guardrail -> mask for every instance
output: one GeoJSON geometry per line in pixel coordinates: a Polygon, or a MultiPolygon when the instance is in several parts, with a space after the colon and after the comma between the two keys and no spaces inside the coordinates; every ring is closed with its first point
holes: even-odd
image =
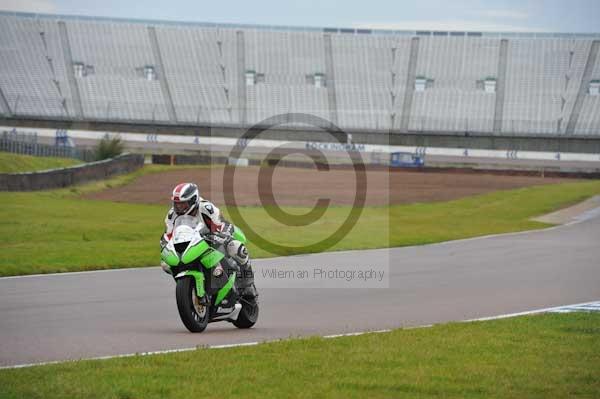
{"type": "Polygon", "coordinates": [[[4,173],[0,174],[0,191],[31,191],[60,188],[96,180],[104,179],[115,175],[127,173],[134,171],[142,167],[144,163],[144,156],[140,154],[124,154],[114,158],[105,160],[88,163],[72,167],[42,171],[10,174],[4,173]]]}

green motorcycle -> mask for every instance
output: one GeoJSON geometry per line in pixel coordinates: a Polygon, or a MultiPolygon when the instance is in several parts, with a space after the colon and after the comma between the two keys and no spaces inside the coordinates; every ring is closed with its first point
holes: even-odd
{"type": "MultiPolygon", "coordinates": [[[[251,328],[258,319],[259,308],[256,299],[250,300],[239,295],[236,283],[239,266],[233,259],[227,256],[223,243],[218,235],[213,235],[204,224],[187,215],[177,218],[171,238],[161,252],[161,265],[164,271],[173,276],[176,283],[176,302],[182,322],[190,332],[203,332],[210,322],[227,321],[239,328],[251,328]]],[[[233,234],[234,239],[246,243],[246,238],[241,230],[236,227],[233,234]]]]}

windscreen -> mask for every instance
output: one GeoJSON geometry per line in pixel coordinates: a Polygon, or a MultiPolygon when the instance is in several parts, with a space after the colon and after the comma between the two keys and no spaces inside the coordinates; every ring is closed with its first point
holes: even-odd
{"type": "Polygon", "coordinates": [[[174,224],[174,229],[180,226],[188,226],[193,229],[198,230],[202,234],[208,232],[208,229],[204,223],[200,218],[187,215],[183,215],[177,217],[174,224]]]}
{"type": "Polygon", "coordinates": [[[180,226],[188,226],[192,228],[192,229],[196,229],[199,219],[188,215],[184,215],[176,218],[174,225],[174,229],[180,226]]]}

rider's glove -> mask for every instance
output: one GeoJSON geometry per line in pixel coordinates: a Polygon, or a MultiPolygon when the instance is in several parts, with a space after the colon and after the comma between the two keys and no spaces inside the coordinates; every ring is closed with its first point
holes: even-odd
{"type": "Polygon", "coordinates": [[[216,243],[218,244],[227,245],[231,239],[228,235],[217,232],[214,232],[208,236],[211,241],[216,243]]]}

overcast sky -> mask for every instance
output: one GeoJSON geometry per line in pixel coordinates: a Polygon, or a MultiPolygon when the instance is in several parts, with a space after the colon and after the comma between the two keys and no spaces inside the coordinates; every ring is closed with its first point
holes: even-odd
{"type": "Polygon", "coordinates": [[[420,30],[537,31],[564,32],[600,32],[600,0],[389,0],[342,0],[338,1],[322,0],[299,0],[288,2],[281,0],[149,0],[142,2],[115,0],[0,0],[0,9],[4,10],[130,18],[279,25],[330,27],[357,27],[420,30]]]}

